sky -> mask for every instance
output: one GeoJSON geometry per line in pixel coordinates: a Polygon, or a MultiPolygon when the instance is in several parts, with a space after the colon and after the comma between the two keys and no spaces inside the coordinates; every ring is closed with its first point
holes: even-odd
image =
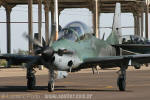
{"type": "MultiPolygon", "coordinates": [[[[74,9],[66,9],[61,12],[59,19],[60,22],[59,22],[62,27],[73,21],[79,21],[83,22],[92,28],[92,16],[91,12],[87,9],[83,8],[81,9],[78,8],[74,9]]],[[[11,45],[12,49],[11,50],[13,54],[13,51],[20,49],[24,50],[28,50],[28,41],[23,37],[23,33],[26,32],[28,32],[28,25],[24,23],[16,24],[12,23],[14,24],[11,24],[11,45]]],[[[28,20],[28,6],[24,6],[18,5],[12,9],[11,16],[11,21],[14,22],[27,22],[28,20]]],[[[5,53],[7,52],[6,47],[6,24],[2,23],[0,23],[0,47],[1,53],[5,53]]],[[[112,26],[113,18],[113,14],[107,14],[101,13],[100,18],[100,27],[110,27],[112,26]]],[[[134,22],[133,15],[130,13],[124,13],[122,14],[121,15],[121,19],[122,27],[127,26],[134,26],[134,22]]],[[[5,10],[2,6],[0,9],[0,22],[5,22],[6,20],[6,15],[5,10]]],[[[37,5],[34,5],[33,8],[33,21],[38,21],[38,9],[37,5]]],[[[101,30],[100,28],[100,35],[102,38],[102,34],[105,33],[106,37],[105,38],[111,33],[111,29],[102,28],[101,30]]],[[[134,29],[132,28],[128,29],[124,29],[122,30],[122,34],[125,35],[134,34],[134,29]]],[[[38,31],[38,24],[36,23],[34,24],[33,25],[33,33],[37,33],[38,31]]],[[[42,35],[44,38],[45,29],[45,25],[43,24],[42,25],[42,35]]],[[[44,16],[44,10],[42,10],[42,20],[43,22],[45,21],[44,16]]],[[[51,15],[50,13],[50,18],[48,19],[51,19],[51,15]]]]}

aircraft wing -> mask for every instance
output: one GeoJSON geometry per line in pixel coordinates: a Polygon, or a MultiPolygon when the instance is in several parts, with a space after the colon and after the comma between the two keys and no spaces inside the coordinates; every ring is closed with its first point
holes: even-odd
{"type": "Polygon", "coordinates": [[[0,54],[0,59],[4,59],[8,61],[8,63],[10,63],[12,65],[19,65],[23,63],[27,63],[27,62],[35,60],[33,61],[39,61],[40,57],[38,56],[25,55],[15,54],[0,54]]]}
{"type": "Polygon", "coordinates": [[[114,56],[100,57],[86,58],[83,60],[83,64],[80,65],[82,66],[86,66],[91,65],[89,66],[99,65],[103,68],[108,68],[119,67],[123,65],[127,66],[130,65],[134,66],[136,64],[141,64],[150,63],[150,54],[140,54],[138,55],[132,55],[118,56],[114,56]]]}

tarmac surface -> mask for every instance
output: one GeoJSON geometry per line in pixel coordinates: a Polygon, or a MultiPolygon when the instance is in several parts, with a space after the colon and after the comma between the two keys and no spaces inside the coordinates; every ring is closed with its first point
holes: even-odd
{"type": "MultiPolygon", "coordinates": [[[[25,75],[19,76],[14,76],[0,77],[0,100],[71,100],[121,100],[150,100],[150,70],[133,70],[127,71],[127,87],[125,92],[121,92],[118,90],[117,83],[116,85],[118,75],[116,73],[117,70],[114,70],[110,71],[100,71],[99,75],[97,74],[93,75],[90,71],[89,73],[85,72],[75,73],[71,73],[68,77],[64,79],[56,80],[55,85],[55,91],[53,92],[49,92],[47,91],[48,77],[47,73],[39,75],[36,75],[37,79],[37,85],[34,90],[27,90],[26,83],[26,79],[25,75]]],[[[0,70],[0,74],[4,72],[0,70]]],[[[9,70],[5,72],[9,73],[9,70]]],[[[24,71],[22,69],[22,72],[26,72],[24,71]]],[[[21,72],[21,71],[18,71],[18,73],[21,72]]]]}

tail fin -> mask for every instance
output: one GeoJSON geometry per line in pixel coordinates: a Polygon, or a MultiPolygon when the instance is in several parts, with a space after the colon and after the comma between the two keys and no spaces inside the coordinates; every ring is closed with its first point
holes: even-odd
{"type": "Polygon", "coordinates": [[[122,34],[121,27],[121,4],[120,3],[116,3],[115,14],[114,15],[113,22],[112,31],[108,38],[107,37],[107,42],[110,44],[114,45],[115,44],[121,44],[122,40],[121,38],[122,34]]]}

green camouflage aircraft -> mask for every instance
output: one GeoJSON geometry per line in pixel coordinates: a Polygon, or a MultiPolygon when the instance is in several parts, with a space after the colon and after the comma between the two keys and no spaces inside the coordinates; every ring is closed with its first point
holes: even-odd
{"type": "Polygon", "coordinates": [[[2,54],[0,55],[0,59],[5,59],[11,64],[9,65],[26,63],[27,73],[27,85],[28,89],[34,89],[34,88],[36,81],[34,68],[38,65],[44,65],[49,71],[50,75],[50,79],[48,83],[48,91],[54,91],[54,71],[59,71],[61,77],[66,77],[66,72],[73,72],[81,70],[79,69],[90,68],[94,68],[98,65],[102,68],[107,68],[120,67],[120,72],[118,76],[118,79],[117,84],[119,88],[120,91],[125,91],[126,87],[126,69],[127,69],[129,65],[135,66],[136,64],[140,64],[149,63],[150,61],[150,54],[127,55],[121,55],[122,51],[119,46],[114,46],[122,43],[121,42],[121,25],[120,27],[121,18],[120,3],[117,3],[114,18],[112,33],[110,35],[106,40],[95,38],[97,37],[93,36],[92,32],[88,26],[80,22],[73,22],[69,24],[59,32],[59,39],[53,43],[52,44],[52,39],[54,36],[55,31],[51,32],[53,33],[50,40],[48,45],[46,45],[45,41],[41,44],[37,40],[33,40],[33,39],[27,36],[34,44],[38,46],[38,49],[35,50],[35,54],[34,56],[30,55],[22,55],[6,54],[2,54]]]}

